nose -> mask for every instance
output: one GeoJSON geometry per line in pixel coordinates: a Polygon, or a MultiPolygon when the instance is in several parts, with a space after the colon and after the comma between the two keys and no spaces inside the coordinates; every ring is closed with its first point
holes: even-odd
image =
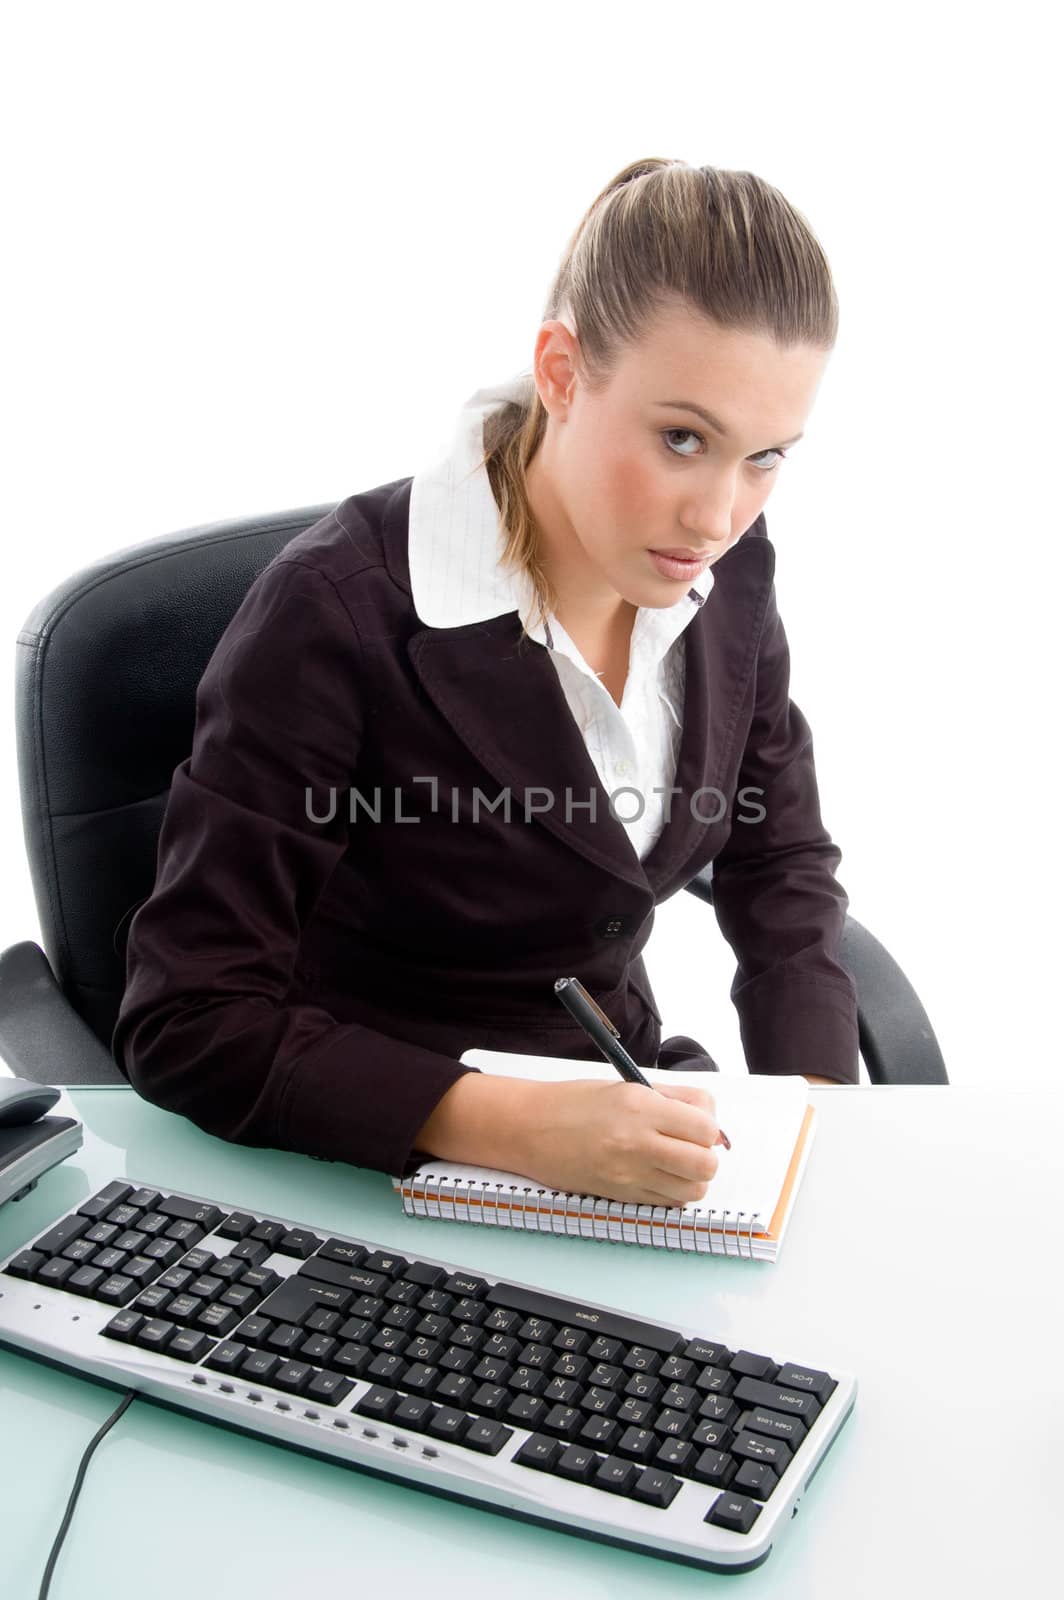
{"type": "Polygon", "coordinates": [[[688,541],[692,547],[702,549],[711,546],[710,554],[718,556],[731,539],[734,494],[722,480],[713,490],[701,494],[698,499],[688,502],[681,517],[681,524],[688,536],[688,541]]]}

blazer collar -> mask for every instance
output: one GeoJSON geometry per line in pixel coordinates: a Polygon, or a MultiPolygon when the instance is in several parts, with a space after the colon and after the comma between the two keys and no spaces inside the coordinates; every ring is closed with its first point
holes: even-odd
{"type": "MultiPolygon", "coordinates": [[[[512,826],[522,825],[526,806],[550,806],[531,813],[528,825],[541,824],[572,849],[629,885],[652,892],[656,902],[674,892],[714,857],[728,819],[726,777],[774,576],[775,556],[762,515],[712,567],[713,583],[705,602],[684,631],[686,674],[684,710],[671,817],[649,854],[641,862],[622,822],[615,817],[545,647],[521,635],[521,620],[515,609],[453,627],[416,627],[407,642],[408,656],[423,687],[465,746],[510,797],[512,826]],[[595,794],[594,819],[585,803],[595,794]]],[[[386,505],[384,555],[390,574],[407,593],[411,591],[406,539],[411,479],[397,487],[386,505]]],[[[494,802],[498,793],[484,783],[485,803],[494,802]]]]}

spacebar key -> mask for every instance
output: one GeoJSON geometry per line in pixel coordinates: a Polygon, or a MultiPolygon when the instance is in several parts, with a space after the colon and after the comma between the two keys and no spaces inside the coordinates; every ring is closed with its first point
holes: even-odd
{"type": "Polygon", "coordinates": [[[669,1355],[681,1350],[687,1342],[687,1336],[669,1328],[644,1322],[513,1284],[499,1282],[490,1287],[482,1299],[489,1305],[519,1311],[562,1325],[593,1330],[597,1334],[611,1336],[669,1355]]]}

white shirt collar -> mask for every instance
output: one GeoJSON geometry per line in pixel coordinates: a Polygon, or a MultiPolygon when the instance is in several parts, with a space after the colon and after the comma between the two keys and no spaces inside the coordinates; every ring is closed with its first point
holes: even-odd
{"type": "MultiPolygon", "coordinates": [[[[410,493],[408,547],[412,600],[417,617],[429,627],[450,628],[487,620],[515,609],[526,627],[535,600],[531,582],[524,572],[510,573],[500,563],[506,537],[485,467],[477,465],[483,452],[483,424],[486,414],[506,401],[527,399],[535,381],[527,370],[502,382],[477,389],[466,401],[459,413],[449,450],[442,460],[413,476],[410,493]]],[[[712,568],[706,567],[685,595],[670,608],[639,608],[637,619],[641,633],[657,619],[672,636],[681,631],[703,602],[713,586],[712,568]]],[[[540,643],[548,642],[541,626],[528,631],[540,643]]]]}

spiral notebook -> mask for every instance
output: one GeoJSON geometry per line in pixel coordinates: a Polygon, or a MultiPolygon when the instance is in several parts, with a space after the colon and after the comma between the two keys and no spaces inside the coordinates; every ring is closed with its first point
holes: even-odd
{"type": "MultiPolygon", "coordinates": [[[[674,1207],[644,1205],[553,1190],[519,1174],[428,1159],[410,1173],[391,1179],[408,1215],[657,1248],[776,1261],[794,1208],[815,1132],[815,1114],[806,1080],[800,1076],[773,1077],[672,1071],[644,1068],[647,1081],[689,1085],[710,1090],[716,1101],[717,1120],[731,1138],[732,1150],[717,1146],[719,1165],[702,1201],[674,1207]]],[[[554,1081],[593,1077],[619,1081],[609,1064],[470,1049],[460,1059],[487,1072],[554,1081]]]]}

